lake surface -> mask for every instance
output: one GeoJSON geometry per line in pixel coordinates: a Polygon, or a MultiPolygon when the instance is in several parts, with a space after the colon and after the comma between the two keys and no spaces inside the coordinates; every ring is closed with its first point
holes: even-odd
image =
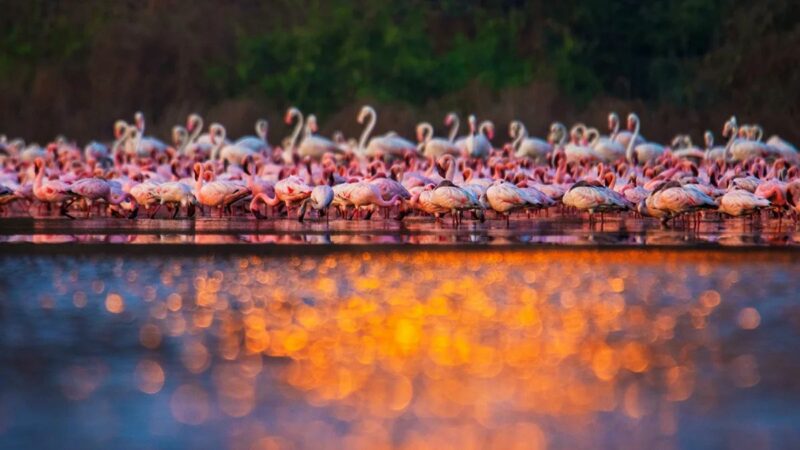
{"type": "Polygon", "coordinates": [[[107,218],[71,220],[62,218],[0,218],[0,244],[140,244],[243,245],[264,244],[268,246],[288,244],[356,246],[369,245],[402,245],[461,246],[474,244],[500,246],[629,246],[690,247],[705,246],[718,247],[787,246],[794,247],[800,245],[800,228],[793,220],[764,219],[742,219],[720,220],[715,217],[705,218],[697,227],[681,222],[665,227],[658,220],[637,218],[632,215],[608,217],[603,225],[590,226],[586,220],[577,216],[552,213],[548,216],[542,214],[528,218],[521,214],[514,217],[507,228],[504,220],[488,220],[484,223],[469,219],[456,229],[447,219],[437,224],[430,218],[408,217],[401,222],[390,220],[357,221],[333,220],[328,223],[315,220],[302,223],[286,219],[258,221],[245,217],[186,220],[113,219],[107,218]]]}
{"type": "MultiPolygon", "coordinates": [[[[207,234],[244,242],[240,236],[323,236],[362,239],[358,224],[335,226],[333,234],[311,226],[311,231],[283,233],[280,223],[254,234],[251,225],[197,226],[191,234],[120,224],[115,233],[106,223],[39,221],[36,234],[20,222],[3,222],[4,239],[32,242],[45,234],[62,237],[67,244],[44,246],[6,243],[0,246],[0,448],[161,449],[275,449],[678,448],[800,448],[800,355],[800,304],[797,299],[800,264],[794,250],[656,248],[472,246],[467,249],[366,246],[337,251],[315,251],[305,244],[267,256],[262,246],[218,246],[209,251],[182,254],[195,246],[106,246],[114,233],[133,241],[194,243],[207,234]],[[96,245],[77,245],[84,236],[96,245]]],[[[649,228],[623,230],[614,222],[593,241],[616,243],[667,235],[669,244],[698,238],[721,247],[722,236],[757,245],[770,245],[769,234],[670,230],[654,235],[649,228]]],[[[368,230],[375,239],[423,239],[448,243],[476,234],[487,243],[528,243],[512,222],[511,233],[500,226],[470,230],[368,230]]],[[[591,233],[575,223],[549,235],[591,244],[591,233]]],[[[783,231],[778,245],[791,242],[794,231],[783,231]]]]}

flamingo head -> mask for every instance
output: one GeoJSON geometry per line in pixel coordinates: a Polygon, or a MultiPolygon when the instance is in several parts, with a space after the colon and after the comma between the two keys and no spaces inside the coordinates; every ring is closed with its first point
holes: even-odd
{"type": "Polygon", "coordinates": [[[454,123],[457,118],[457,116],[455,112],[449,112],[446,116],[444,120],[444,125],[449,127],[450,126],[454,123]]]}
{"type": "Polygon", "coordinates": [[[203,167],[201,163],[197,162],[193,165],[193,170],[194,178],[197,182],[198,181],[200,180],[202,175],[203,175],[203,167]]]}
{"type": "Polygon", "coordinates": [[[144,115],[143,113],[139,111],[140,112],[136,112],[134,116],[134,120],[135,126],[138,131],[142,131],[144,128],[145,124],[145,120],[144,115]]]}
{"type": "Polygon", "coordinates": [[[115,139],[120,139],[124,134],[127,131],[128,125],[124,120],[117,120],[114,125],[114,135],[115,139]]]}
{"type": "Polygon", "coordinates": [[[36,158],[34,162],[34,173],[38,175],[39,171],[40,173],[44,166],[44,161],[40,158],[36,158]]]}
{"type": "Polygon", "coordinates": [[[424,139],[425,129],[425,124],[422,123],[417,125],[416,129],[416,133],[417,141],[421,143],[424,139]]]}
{"type": "Polygon", "coordinates": [[[488,139],[490,140],[494,139],[495,131],[494,125],[492,123],[488,123],[486,127],[486,134],[488,139]]]}
{"type": "Polygon", "coordinates": [[[195,128],[199,126],[202,121],[202,119],[200,115],[196,113],[191,113],[187,118],[186,124],[186,128],[188,132],[192,132],[196,129],[195,128]]]}
{"type": "Polygon", "coordinates": [[[300,112],[298,108],[297,108],[293,106],[288,109],[287,110],[284,116],[284,123],[288,125],[290,125],[291,124],[294,117],[299,116],[300,112]]]}
{"type": "Polygon", "coordinates": [[[308,116],[307,120],[307,124],[309,129],[311,133],[316,133],[318,130],[318,125],[317,120],[315,115],[312,114],[308,116]]]}
{"type": "Polygon", "coordinates": [[[363,106],[359,113],[357,117],[357,121],[359,124],[363,124],[367,117],[375,114],[375,110],[370,106],[366,105],[364,106],[363,106]]]}
{"type": "Polygon", "coordinates": [[[609,130],[613,130],[618,124],[619,123],[619,119],[618,115],[614,112],[610,112],[608,116],[608,126],[609,130]]]}
{"type": "Polygon", "coordinates": [[[634,130],[636,125],[639,121],[639,120],[638,116],[634,113],[630,113],[627,118],[627,127],[629,131],[633,131],[634,130]]]}
{"type": "Polygon", "coordinates": [[[474,114],[470,114],[468,118],[468,122],[471,134],[472,132],[473,134],[476,130],[477,124],[477,120],[475,115],[474,114]]]}

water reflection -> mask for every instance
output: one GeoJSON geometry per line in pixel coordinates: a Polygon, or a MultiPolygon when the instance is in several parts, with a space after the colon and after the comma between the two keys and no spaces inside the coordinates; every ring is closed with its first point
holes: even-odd
{"type": "Polygon", "coordinates": [[[800,309],[794,306],[796,263],[789,254],[761,253],[742,255],[724,253],[617,251],[553,251],[537,253],[509,252],[346,253],[329,256],[184,258],[159,256],[134,258],[45,256],[0,257],[0,288],[9,294],[0,311],[4,384],[0,388],[0,440],[21,446],[49,445],[32,424],[48,422],[61,438],[60,444],[85,448],[473,448],[635,448],[672,446],[779,447],[798,445],[795,378],[800,364],[792,349],[797,342],[800,309]]]}
{"type": "Polygon", "coordinates": [[[361,245],[366,244],[452,244],[533,245],[539,244],[558,245],[694,246],[705,245],[734,247],[751,246],[794,246],[800,243],[800,235],[795,224],[769,220],[753,224],[736,220],[707,220],[696,230],[680,226],[665,228],[655,220],[626,217],[609,219],[602,229],[598,226],[593,227],[574,217],[554,216],[512,221],[509,229],[501,221],[469,222],[455,229],[449,224],[436,224],[427,219],[409,218],[402,222],[377,220],[369,222],[334,220],[329,225],[314,222],[300,223],[289,220],[257,221],[245,218],[221,219],[205,219],[193,221],[95,219],[70,221],[66,219],[29,219],[15,218],[3,219],[3,226],[0,230],[0,243],[63,244],[67,243],[114,244],[329,244],[361,245]]]}

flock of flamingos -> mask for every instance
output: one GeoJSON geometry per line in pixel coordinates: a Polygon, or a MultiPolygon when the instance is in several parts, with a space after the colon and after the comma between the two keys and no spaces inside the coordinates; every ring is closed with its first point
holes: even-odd
{"type": "Polygon", "coordinates": [[[443,119],[450,132],[447,137],[437,137],[430,123],[419,123],[415,143],[393,132],[371,137],[378,116],[373,108],[364,106],[356,119],[365,127],[359,139],[346,139],[338,132],[331,140],[318,134],[316,117],[290,107],[284,119],[294,130],[277,148],[268,143],[268,122],[260,119],[255,126],[256,135],[229,141],[224,126],[215,122],[204,132],[203,119],[195,113],[189,116],[185,126],[174,126],[170,145],[145,133],[145,115],[136,112],[133,122],[116,121],[113,143],[90,142],[83,149],[61,136],[43,147],[0,137],[0,211],[4,214],[59,215],[71,217],[194,217],[205,215],[254,215],[257,219],[285,217],[329,219],[329,212],[346,219],[370,220],[374,214],[399,220],[408,215],[433,216],[437,222],[447,215],[456,226],[463,220],[506,219],[515,213],[530,218],[531,212],[558,207],[562,214],[587,214],[592,225],[606,214],[629,213],[697,226],[702,217],[754,216],[791,217],[796,220],[800,205],[799,157],[796,147],[775,135],[764,142],[760,125],[739,124],[733,116],[721,128],[726,144],[715,146],[712,131],[706,131],[704,148],[693,144],[689,135],[677,135],[668,146],[649,141],[641,134],[638,115],[628,114],[625,130],[617,113],[608,114],[608,135],[579,123],[570,128],[554,122],[546,139],[530,137],[523,123],[514,120],[508,127],[509,142],[496,146],[495,127],[489,120],[479,123],[474,115],[468,116],[468,133],[458,138],[459,118],[452,112],[443,119]]]}

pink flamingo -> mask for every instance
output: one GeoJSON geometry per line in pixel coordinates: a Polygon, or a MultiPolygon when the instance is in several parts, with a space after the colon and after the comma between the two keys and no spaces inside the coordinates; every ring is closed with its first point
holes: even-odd
{"type": "Polygon", "coordinates": [[[75,218],[68,214],[67,210],[71,203],[74,201],[76,194],[71,191],[69,184],[58,180],[44,180],[44,174],[45,170],[43,161],[40,157],[34,160],[35,176],[33,187],[33,192],[36,199],[48,205],[60,204],[60,214],[70,218],[75,218]]]}

